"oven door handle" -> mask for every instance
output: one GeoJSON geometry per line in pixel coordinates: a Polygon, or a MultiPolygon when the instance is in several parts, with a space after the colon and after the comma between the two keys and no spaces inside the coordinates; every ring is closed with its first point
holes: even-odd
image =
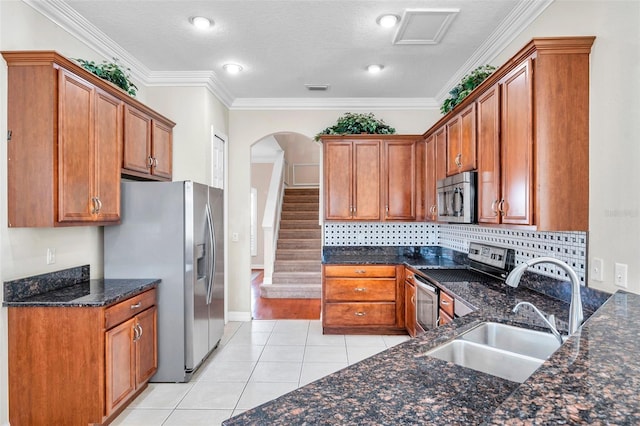
{"type": "Polygon", "coordinates": [[[430,284],[427,283],[415,276],[414,277],[414,282],[415,284],[420,286],[420,287],[430,291],[433,293],[437,294],[438,293],[438,289],[430,284]]]}

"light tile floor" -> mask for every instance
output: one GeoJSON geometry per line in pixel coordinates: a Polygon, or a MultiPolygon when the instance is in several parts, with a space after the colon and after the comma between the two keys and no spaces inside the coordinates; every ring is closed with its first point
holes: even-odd
{"type": "Polygon", "coordinates": [[[250,322],[231,322],[226,325],[224,335],[219,346],[202,365],[189,383],[153,383],[111,424],[115,425],[166,426],[217,425],[230,417],[268,401],[406,340],[409,336],[351,335],[323,335],[320,320],[255,320],[250,322]]]}

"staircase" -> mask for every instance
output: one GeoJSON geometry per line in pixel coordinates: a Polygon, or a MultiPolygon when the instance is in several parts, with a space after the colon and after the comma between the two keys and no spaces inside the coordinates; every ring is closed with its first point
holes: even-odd
{"type": "Polygon", "coordinates": [[[308,189],[286,188],[283,201],[272,284],[261,286],[261,296],[267,298],[321,298],[321,228],[318,223],[319,201],[319,192],[317,188],[308,189]]]}

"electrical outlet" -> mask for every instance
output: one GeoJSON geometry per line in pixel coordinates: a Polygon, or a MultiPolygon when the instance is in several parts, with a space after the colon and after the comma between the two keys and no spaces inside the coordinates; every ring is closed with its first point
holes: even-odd
{"type": "Polygon", "coordinates": [[[627,264],[615,263],[614,278],[615,285],[623,288],[627,288],[627,280],[628,266],[627,264]]]}
{"type": "Polygon", "coordinates": [[[592,258],[591,267],[591,278],[592,280],[601,282],[604,281],[603,259],[599,258],[592,258]]]}
{"type": "Polygon", "coordinates": [[[238,242],[239,240],[239,234],[237,232],[233,232],[235,233],[232,233],[232,238],[231,238],[233,242],[238,242]]]}
{"type": "Polygon", "coordinates": [[[47,251],[46,264],[55,264],[56,260],[56,249],[54,248],[47,248],[47,251]]]}

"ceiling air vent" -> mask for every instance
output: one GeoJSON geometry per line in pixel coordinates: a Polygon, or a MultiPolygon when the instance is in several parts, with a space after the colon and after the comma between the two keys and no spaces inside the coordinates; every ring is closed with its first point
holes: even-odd
{"type": "Polygon", "coordinates": [[[305,87],[310,91],[324,91],[328,90],[329,86],[328,84],[305,84],[305,87]]]}

